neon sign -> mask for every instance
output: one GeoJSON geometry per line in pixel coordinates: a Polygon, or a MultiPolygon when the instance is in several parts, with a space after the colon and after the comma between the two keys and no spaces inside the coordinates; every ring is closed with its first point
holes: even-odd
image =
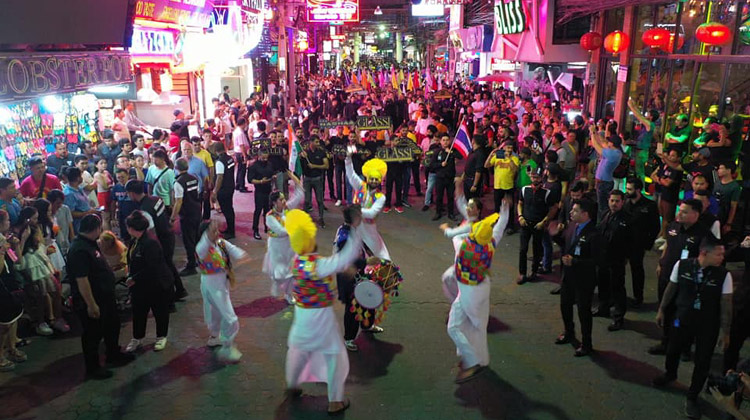
{"type": "Polygon", "coordinates": [[[494,13],[495,17],[496,31],[498,35],[504,35],[522,33],[526,28],[526,16],[523,7],[523,0],[513,0],[507,1],[503,0],[499,0],[495,5],[494,13]]]}
{"type": "Polygon", "coordinates": [[[359,0],[307,0],[307,18],[308,22],[359,22],[359,0]]]}
{"type": "Polygon", "coordinates": [[[174,32],[168,30],[144,28],[133,28],[132,45],[129,50],[132,55],[159,55],[170,56],[175,53],[176,47],[174,32]]]}

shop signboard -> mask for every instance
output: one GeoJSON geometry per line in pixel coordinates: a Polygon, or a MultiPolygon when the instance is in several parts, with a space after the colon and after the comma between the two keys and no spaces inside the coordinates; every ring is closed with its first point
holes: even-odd
{"type": "Polygon", "coordinates": [[[321,129],[328,129],[335,128],[339,126],[355,126],[360,130],[383,130],[390,129],[392,125],[391,118],[389,117],[367,116],[359,116],[356,121],[336,120],[331,121],[322,119],[319,121],[318,126],[321,129]]]}
{"type": "Polygon", "coordinates": [[[521,33],[526,30],[526,15],[523,6],[524,0],[496,0],[494,12],[495,18],[496,31],[498,35],[505,35],[521,33]]]}
{"type": "Polygon", "coordinates": [[[360,18],[359,13],[359,0],[307,0],[307,22],[345,22],[359,22],[360,18]]]}
{"type": "Polygon", "coordinates": [[[109,51],[107,52],[58,53],[39,54],[35,53],[0,53],[0,101],[9,101],[21,98],[37,97],[52,94],[85,90],[93,86],[129,83],[133,80],[129,53],[122,51],[109,51]]]}
{"type": "Polygon", "coordinates": [[[135,18],[137,19],[204,28],[209,26],[213,4],[213,0],[137,0],[135,8],[135,18]]]}
{"type": "Polygon", "coordinates": [[[176,32],[168,29],[159,29],[143,27],[133,27],[132,45],[129,49],[130,55],[145,56],[172,56],[176,51],[176,45],[175,38],[176,32]]]}

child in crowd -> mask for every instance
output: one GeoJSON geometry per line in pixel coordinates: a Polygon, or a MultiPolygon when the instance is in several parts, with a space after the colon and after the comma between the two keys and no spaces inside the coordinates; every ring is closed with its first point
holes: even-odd
{"type": "Polygon", "coordinates": [[[117,281],[127,278],[128,273],[127,266],[127,248],[116,236],[112,231],[107,230],[102,233],[97,241],[101,252],[114,274],[117,281]]]}
{"type": "Polygon", "coordinates": [[[103,229],[108,230],[110,229],[111,212],[111,189],[114,183],[111,175],[107,169],[107,160],[101,157],[96,164],[97,172],[93,175],[96,183],[98,207],[103,210],[101,214],[102,216],[103,229]]]}
{"type": "Polygon", "coordinates": [[[61,190],[51,190],[48,194],[48,199],[50,203],[51,211],[54,222],[58,229],[55,235],[55,241],[62,255],[67,255],[71,243],[74,237],[73,219],[71,210],[64,202],[65,196],[61,190]]]}
{"type": "Polygon", "coordinates": [[[148,151],[145,147],[145,140],[142,135],[136,134],[133,139],[134,143],[135,143],[135,147],[131,153],[137,157],[140,156],[144,159],[144,163],[148,163],[148,157],[149,159],[148,151]]]}
{"type": "Polygon", "coordinates": [[[52,335],[53,331],[50,325],[55,329],[61,332],[68,332],[70,328],[62,317],[62,300],[56,277],[56,271],[48,257],[41,227],[30,220],[31,233],[25,243],[22,257],[19,262],[18,267],[24,275],[26,280],[25,293],[29,303],[27,307],[32,320],[36,325],[36,332],[40,335],[52,335]]]}
{"type": "Polygon", "coordinates": [[[116,215],[119,227],[121,237],[125,242],[129,241],[130,237],[124,220],[134,211],[139,208],[139,204],[131,200],[126,191],[125,186],[129,180],[128,172],[124,169],[118,169],[116,172],[116,176],[117,184],[112,188],[113,202],[115,206],[114,211],[116,215]]]}

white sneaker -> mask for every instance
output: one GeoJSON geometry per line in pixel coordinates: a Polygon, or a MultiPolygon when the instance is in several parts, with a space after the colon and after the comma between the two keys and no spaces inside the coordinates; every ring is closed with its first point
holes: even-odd
{"type": "Polygon", "coordinates": [[[60,318],[56,319],[52,326],[53,329],[59,331],[57,332],[66,333],[70,331],[70,327],[69,326],[65,321],[64,319],[60,318]]]}
{"type": "Polygon", "coordinates": [[[234,346],[229,347],[222,347],[217,353],[219,360],[228,363],[237,363],[241,359],[242,353],[234,346]]]}
{"type": "Polygon", "coordinates": [[[208,346],[206,347],[217,347],[222,345],[222,344],[219,338],[211,336],[208,340],[206,345],[208,346]]]}
{"type": "Polygon", "coordinates": [[[137,350],[141,345],[141,341],[133,338],[130,341],[127,345],[125,349],[126,354],[127,353],[131,353],[137,350]]]}
{"type": "Polygon", "coordinates": [[[664,251],[664,250],[666,247],[666,242],[665,242],[660,246],[658,247],[658,251],[664,251]]]}
{"type": "Polygon", "coordinates": [[[354,342],[353,340],[346,340],[345,342],[345,346],[347,350],[352,352],[356,352],[358,351],[358,347],[354,342]]]}
{"type": "Polygon", "coordinates": [[[53,334],[54,333],[53,331],[46,322],[41,322],[43,323],[38,324],[36,328],[36,332],[38,335],[45,336],[49,336],[53,334]]]}
{"type": "Polygon", "coordinates": [[[335,203],[336,208],[337,207],[341,206],[342,203],[341,200],[337,200],[335,203]]]}
{"type": "Polygon", "coordinates": [[[167,338],[165,337],[157,337],[156,341],[154,345],[154,351],[163,351],[167,343],[167,338]]]}

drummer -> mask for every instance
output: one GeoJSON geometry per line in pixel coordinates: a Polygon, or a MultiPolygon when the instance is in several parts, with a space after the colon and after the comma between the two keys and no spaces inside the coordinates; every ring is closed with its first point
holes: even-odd
{"type": "MultiPolygon", "coordinates": [[[[463,240],[470,234],[472,224],[478,220],[483,209],[483,204],[480,200],[473,198],[467,201],[463,189],[463,176],[455,178],[455,184],[456,196],[455,200],[457,209],[463,218],[462,224],[455,228],[449,228],[448,223],[443,223],[440,227],[446,236],[452,240],[456,257],[457,257],[463,240]]],[[[455,267],[452,265],[445,270],[442,276],[442,282],[444,294],[450,302],[454,301],[458,294],[458,287],[455,272],[455,267]]]]}
{"type": "Polygon", "coordinates": [[[455,383],[464,383],[473,378],[489,364],[489,355],[486,336],[489,313],[490,282],[489,271],[495,247],[501,239],[509,218],[509,208],[507,203],[503,203],[500,216],[495,213],[472,225],[471,233],[463,241],[455,261],[456,277],[458,281],[458,295],[452,304],[447,327],[448,334],[455,343],[460,360],[460,370],[456,378],[455,383]]]}
{"type": "Polygon", "coordinates": [[[333,310],[333,275],[348,270],[361,253],[362,245],[359,229],[361,218],[356,215],[352,217],[349,238],[341,251],[329,257],[321,257],[317,252],[316,235],[317,229],[308,213],[295,209],[287,212],[285,225],[292,249],[298,254],[293,260],[292,267],[295,303],[295,311],[289,335],[286,368],[287,396],[294,397],[301,395],[299,384],[306,382],[326,382],[328,386],[328,413],[332,415],[340,414],[349,407],[349,400],[344,398],[344,386],[349,369],[349,362],[340,329],[333,310]]]}
{"type": "MultiPolygon", "coordinates": [[[[367,263],[365,259],[366,256],[363,249],[360,254],[360,258],[355,262],[356,270],[355,275],[351,272],[343,272],[336,275],[339,300],[345,305],[344,316],[344,340],[346,349],[352,352],[358,351],[358,347],[354,341],[361,327],[365,331],[373,333],[382,333],[385,329],[374,324],[368,328],[361,326],[361,322],[356,319],[357,313],[349,310],[354,294],[354,288],[356,284],[356,274],[363,276],[365,267],[367,263]]],[[[361,207],[357,204],[346,207],[343,211],[344,222],[337,230],[334,242],[334,254],[340,252],[347,242],[352,230],[352,222],[357,219],[361,219],[361,207]]],[[[370,321],[375,319],[375,310],[365,310],[369,315],[370,321]]]]}
{"type": "Polygon", "coordinates": [[[383,160],[375,158],[367,161],[362,168],[362,172],[366,179],[366,183],[355,173],[352,161],[352,155],[350,150],[345,159],[345,166],[347,179],[353,190],[352,200],[354,204],[360,204],[362,209],[362,238],[365,245],[371,250],[373,255],[383,260],[391,260],[387,247],[377,229],[375,220],[384,207],[385,197],[379,190],[387,172],[387,165],[383,160]]]}

